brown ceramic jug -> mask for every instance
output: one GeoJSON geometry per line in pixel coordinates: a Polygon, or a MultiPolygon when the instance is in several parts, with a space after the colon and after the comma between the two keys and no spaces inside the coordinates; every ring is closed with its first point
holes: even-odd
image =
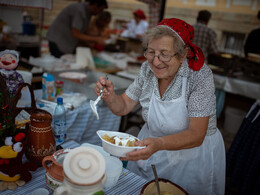
{"type": "Polygon", "coordinates": [[[53,132],[51,126],[52,117],[51,114],[45,111],[37,111],[30,116],[31,125],[28,134],[27,146],[26,151],[26,155],[27,159],[41,166],[43,158],[46,156],[52,155],[56,150],[56,144],[53,132]]]}
{"type": "Polygon", "coordinates": [[[62,182],[64,178],[63,173],[63,161],[66,155],[70,150],[71,149],[63,149],[56,151],[53,155],[44,157],[42,163],[43,168],[45,168],[46,172],[47,173],[54,179],[55,179],[62,182]]]}

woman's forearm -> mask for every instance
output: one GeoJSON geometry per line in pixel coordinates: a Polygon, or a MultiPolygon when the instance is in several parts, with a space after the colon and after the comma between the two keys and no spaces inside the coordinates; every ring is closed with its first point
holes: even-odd
{"type": "Polygon", "coordinates": [[[94,36],[90,36],[86,34],[82,33],[78,30],[77,29],[73,29],[72,32],[74,37],[79,40],[85,42],[97,42],[97,38],[94,36]]]}
{"type": "Polygon", "coordinates": [[[201,145],[206,135],[208,125],[208,121],[209,117],[203,117],[201,118],[190,118],[190,123],[188,129],[184,131],[174,134],[158,138],[161,142],[160,146],[161,146],[160,150],[175,150],[186,149],[196,147],[201,145]]]}

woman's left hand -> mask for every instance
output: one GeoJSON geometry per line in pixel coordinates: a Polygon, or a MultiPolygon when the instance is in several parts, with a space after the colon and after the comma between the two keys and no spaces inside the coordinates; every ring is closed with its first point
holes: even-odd
{"type": "Polygon", "coordinates": [[[158,137],[160,138],[148,138],[140,141],[136,141],[135,144],[137,146],[147,146],[143,149],[142,149],[135,151],[127,153],[125,157],[120,158],[121,160],[126,161],[131,161],[144,160],[148,159],[151,155],[159,150],[161,150],[162,142],[162,138],[158,137]]]}

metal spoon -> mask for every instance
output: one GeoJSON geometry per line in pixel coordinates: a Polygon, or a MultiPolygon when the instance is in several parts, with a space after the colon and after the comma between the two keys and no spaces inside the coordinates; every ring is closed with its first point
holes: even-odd
{"type": "Polygon", "coordinates": [[[152,166],[153,171],[155,178],[156,185],[157,189],[158,195],[161,195],[160,189],[159,182],[156,169],[155,167],[156,166],[152,164],[151,166],[152,166]]]}
{"type": "MultiPolygon", "coordinates": [[[[101,97],[103,93],[105,87],[103,87],[102,90],[101,90],[99,95],[95,101],[91,100],[90,101],[90,106],[94,114],[96,115],[97,119],[98,120],[99,120],[99,116],[97,111],[97,107],[96,106],[101,99],[101,97]]],[[[106,76],[106,80],[108,80],[107,74],[106,76]]]]}

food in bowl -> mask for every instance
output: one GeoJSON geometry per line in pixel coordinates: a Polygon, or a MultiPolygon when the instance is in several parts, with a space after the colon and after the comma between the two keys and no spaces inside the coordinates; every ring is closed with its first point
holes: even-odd
{"type": "Polygon", "coordinates": [[[100,138],[102,141],[102,146],[105,151],[114,156],[121,157],[126,157],[126,154],[129,152],[136,151],[134,150],[145,148],[144,146],[134,146],[134,142],[139,140],[139,139],[129,134],[121,132],[113,131],[98,130],[97,133],[100,138]],[[133,141],[133,146],[123,146],[123,143],[121,147],[118,142],[118,145],[114,144],[113,141],[110,140],[110,138],[114,137],[114,136],[120,139],[127,139],[133,141]],[[110,137],[109,140],[104,139],[105,138],[109,139],[107,138],[110,137]],[[103,138],[103,136],[105,136],[105,137],[103,138]],[[105,135],[107,135],[106,137],[105,135]]]}
{"type": "Polygon", "coordinates": [[[103,136],[102,137],[103,139],[111,143],[117,145],[115,146],[119,146],[134,147],[135,146],[134,142],[139,140],[135,138],[130,136],[127,138],[121,138],[117,136],[113,136],[111,137],[106,134],[103,136]]]}
{"type": "MultiPolygon", "coordinates": [[[[166,192],[162,191],[164,192],[160,192],[160,195],[174,195],[174,194],[170,192],[166,192]]],[[[158,195],[157,191],[156,193],[152,194],[154,195],[158,195]]]]}
{"type": "MultiPolygon", "coordinates": [[[[167,179],[159,178],[159,183],[161,194],[162,195],[188,195],[187,190],[186,192],[183,188],[167,179]]],[[[158,194],[155,180],[152,180],[144,185],[142,189],[140,194],[143,195],[156,195],[158,194]]]]}

